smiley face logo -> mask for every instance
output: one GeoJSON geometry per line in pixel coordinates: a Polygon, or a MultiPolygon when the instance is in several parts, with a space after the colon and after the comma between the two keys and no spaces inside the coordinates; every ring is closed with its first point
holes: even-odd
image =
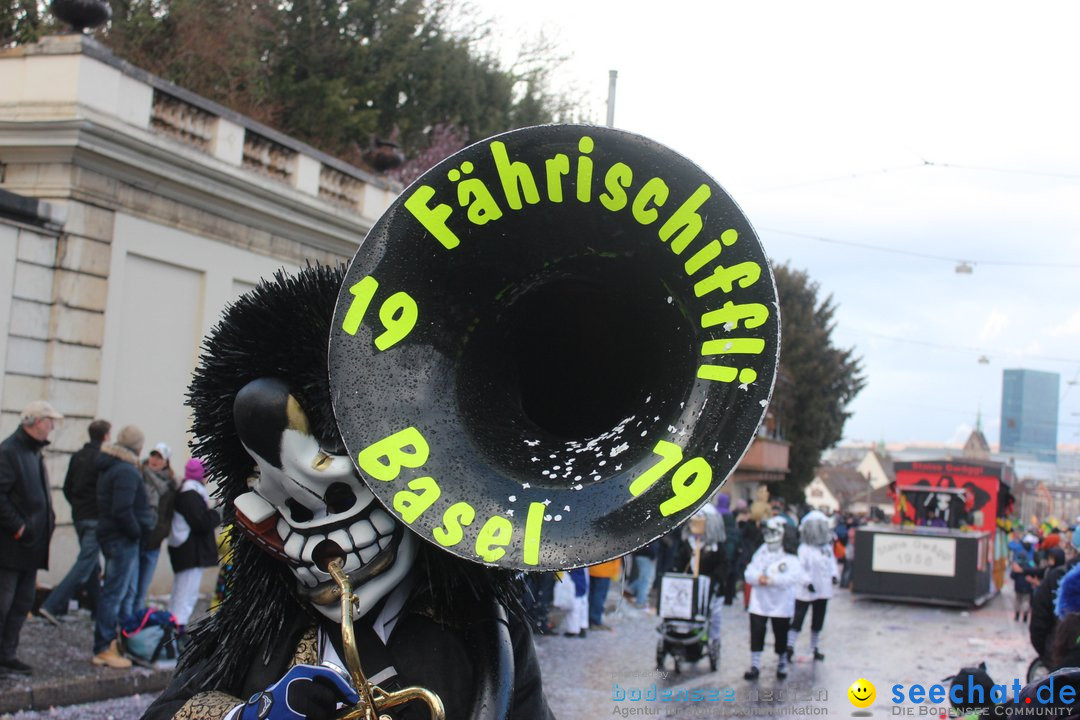
{"type": "Polygon", "coordinates": [[[873,684],[866,679],[860,678],[851,685],[848,690],[848,698],[853,705],[858,708],[867,708],[872,704],[876,696],[876,690],[873,684]]]}

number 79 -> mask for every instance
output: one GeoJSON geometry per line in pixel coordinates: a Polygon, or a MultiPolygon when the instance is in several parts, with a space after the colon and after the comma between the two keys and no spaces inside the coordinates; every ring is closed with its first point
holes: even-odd
{"type": "Polygon", "coordinates": [[[654,452],[662,458],[632,482],[628,489],[631,495],[637,497],[646,491],[657,481],[678,465],[671,479],[672,497],[661,503],[659,508],[662,515],[667,516],[683,510],[702,498],[712,483],[712,468],[704,458],[698,457],[692,458],[679,466],[683,456],[682,448],[668,441],[659,440],[654,448],[654,452]]]}

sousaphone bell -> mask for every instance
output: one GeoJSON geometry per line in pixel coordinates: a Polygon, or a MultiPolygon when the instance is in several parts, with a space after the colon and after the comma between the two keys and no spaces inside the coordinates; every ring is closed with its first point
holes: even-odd
{"type": "Polygon", "coordinates": [[[677,527],[715,494],[747,450],[769,403],[779,354],[779,322],[776,290],[767,258],[749,221],[721,187],[688,159],[644,137],[604,127],[555,125],[517,130],[478,142],[443,161],[410,185],[376,223],[350,263],[336,306],[328,357],[333,407],[345,445],[368,486],[386,507],[423,539],[470,561],[526,571],[557,570],[594,564],[626,554],[677,527]]]}

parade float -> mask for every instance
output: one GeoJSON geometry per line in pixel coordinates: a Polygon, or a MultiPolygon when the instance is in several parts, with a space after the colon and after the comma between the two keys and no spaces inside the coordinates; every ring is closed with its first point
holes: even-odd
{"type": "Polygon", "coordinates": [[[1004,578],[1006,555],[1004,531],[999,528],[998,517],[1007,517],[1012,506],[1012,468],[1004,463],[944,460],[895,463],[894,508],[892,524],[869,524],[856,531],[852,576],[853,592],[864,597],[966,606],[981,606],[1000,589],[1004,578]]]}

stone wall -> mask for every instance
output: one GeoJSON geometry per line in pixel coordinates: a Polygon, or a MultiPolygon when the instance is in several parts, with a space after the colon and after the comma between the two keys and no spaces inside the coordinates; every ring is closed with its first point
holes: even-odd
{"type": "MultiPolygon", "coordinates": [[[[396,196],[397,187],[118,60],[89,37],[63,36],[0,52],[0,189],[39,201],[40,218],[0,217],[0,432],[5,436],[16,427],[19,410],[29,401],[45,397],[67,416],[46,455],[59,525],[52,547],[52,567],[39,581],[52,585],[66,572],[77,548],[67,503],[60,492],[69,456],[86,441],[88,423],[97,416],[109,419],[116,427],[133,421],[146,431],[148,448],[158,441],[168,442],[180,467],[187,458],[187,412],[182,397],[202,339],[231,300],[279,268],[294,269],[308,262],[331,264],[349,260],[373,222],[396,196]],[[161,294],[152,284],[162,279],[161,294]]],[[[171,579],[167,560],[161,560],[151,592],[167,593],[171,579]]]]}

